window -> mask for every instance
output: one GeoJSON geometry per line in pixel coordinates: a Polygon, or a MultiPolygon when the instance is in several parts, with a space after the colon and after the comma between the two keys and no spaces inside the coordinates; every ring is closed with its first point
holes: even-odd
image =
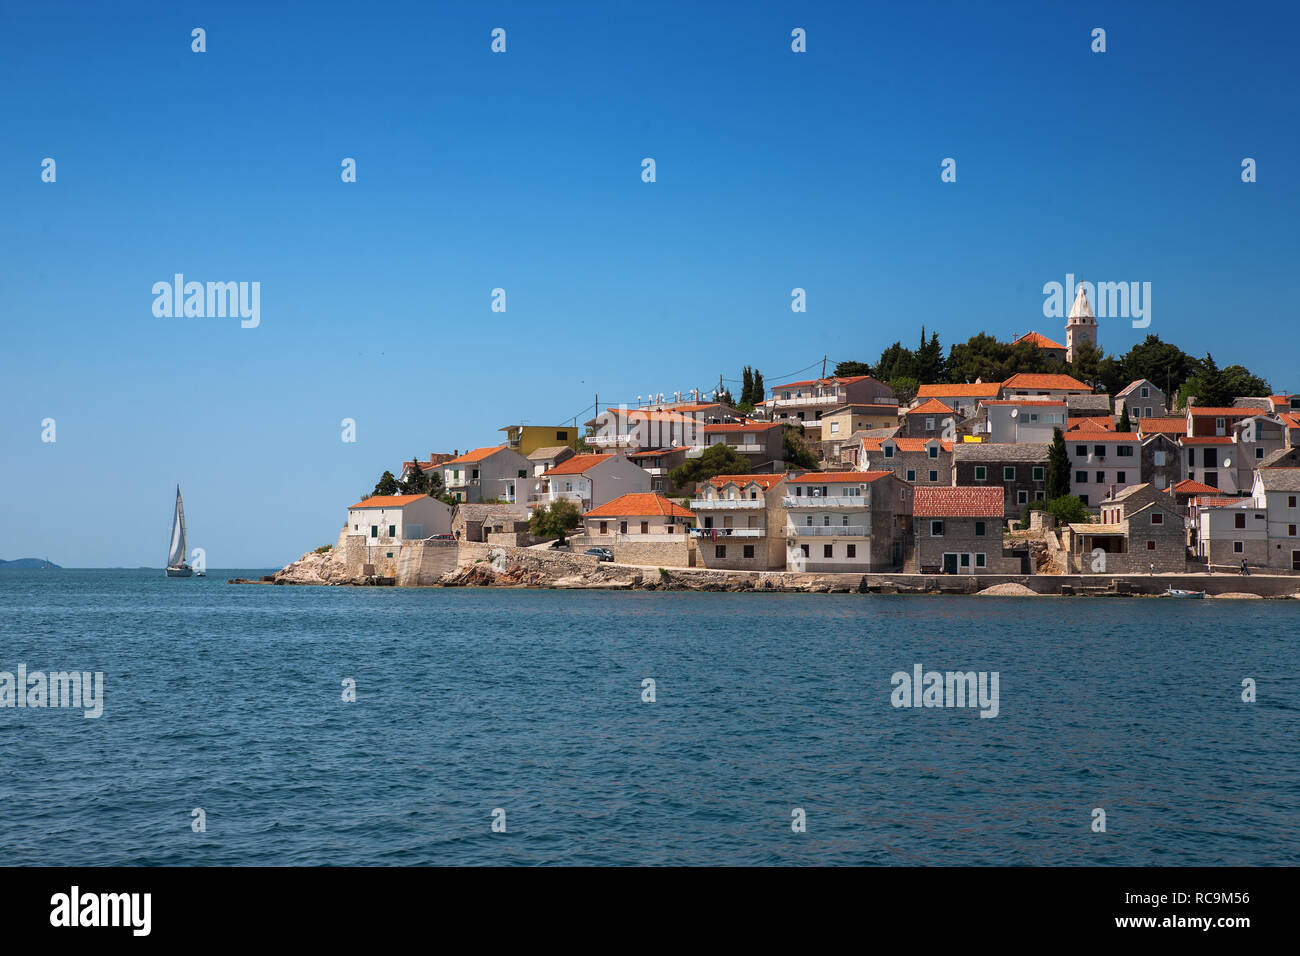
{"type": "Polygon", "coordinates": [[[928,478],[930,482],[934,483],[938,481],[938,470],[930,470],[928,474],[928,478]]]}
{"type": "Polygon", "coordinates": [[[1297,536],[1297,525],[1292,524],[1288,526],[1288,536],[1294,537],[1297,536]]]}
{"type": "Polygon", "coordinates": [[[1039,490],[1034,492],[1034,501],[1045,501],[1045,491],[1039,490]]]}
{"type": "Polygon", "coordinates": [[[1117,446],[1116,451],[1118,457],[1133,457],[1134,453],[1134,446],[1124,445],[1126,446],[1117,446]]]}
{"type": "Polygon", "coordinates": [[[1225,427],[1225,418],[1221,417],[1216,417],[1215,422],[1216,431],[1222,431],[1225,427]]]}
{"type": "Polygon", "coordinates": [[[1096,483],[1101,484],[1105,484],[1105,477],[1103,471],[1098,471],[1095,473],[1096,477],[1096,483]]]}
{"type": "Polygon", "coordinates": [[[640,534],[647,534],[649,530],[649,523],[643,520],[640,524],[640,534]]]}
{"type": "Polygon", "coordinates": [[[568,438],[568,434],[567,430],[556,430],[556,440],[564,442],[567,442],[568,438]]]}
{"type": "Polygon", "coordinates": [[[894,446],[890,444],[886,444],[882,446],[884,457],[888,459],[894,457],[894,446]]]}
{"type": "Polygon", "coordinates": [[[842,526],[848,527],[849,521],[849,517],[846,513],[840,517],[842,518],[841,522],[842,526]]]}
{"type": "Polygon", "coordinates": [[[715,558],[724,559],[726,558],[726,545],[715,545],[715,558]]]}
{"type": "Polygon", "coordinates": [[[1081,502],[1085,506],[1089,504],[1089,495],[1085,494],[1078,495],[1081,502]]]}
{"type": "Polygon", "coordinates": [[[1163,467],[1166,463],[1166,452],[1163,450],[1158,450],[1154,452],[1154,465],[1158,467],[1163,467]]]}
{"type": "Polygon", "coordinates": [[[1244,542],[1240,541],[1234,541],[1233,546],[1233,552],[1239,554],[1244,552],[1244,542]]]}
{"type": "Polygon", "coordinates": [[[1297,507],[1297,496],[1291,495],[1293,496],[1288,496],[1287,503],[1287,508],[1293,508],[1297,507]]]}
{"type": "Polygon", "coordinates": [[[526,478],[527,474],[526,470],[518,470],[517,475],[518,478],[526,478]]]}
{"type": "Polygon", "coordinates": [[[982,481],[986,480],[986,466],[975,466],[974,471],[974,479],[977,481],[982,481]]]}
{"type": "Polygon", "coordinates": [[[1116,482],[1121,484],[1126,483],[1126,471],[1117,471],[1116,476],[1116,482]]]}
{"type": "Polygon", "coordinates": [[[976,521],[974,525],[975,530],[974,532],[976,536],[985,536],[986,522],[982,521],[976,521]]]}
{"type": "Polygon", "coordinates": [[[1095,457],[1104,458],[1106,453],[1106,447],[1103,445],[1093,445],[1094,449],[1093,453],[1095,457]]]}
{"type": "Polygon", "coordinates": [[[931,520],[930,525],[930,537],[942,537],[944,534],[944,520],[931,520]]]}
{"type": "Polygon", "coordinates": [[[608,525],[606,521],[601,521],[599,524],[599,534],[603,536],[608,533],[608,525]]]}
{"type": "Polygon", "coordinates": [[[925,431],[931,431],[935,430],[935,421],[934,417],[927,417],[925,421],[925,431]]]}
{"type": "Polygon", "coordinates": [[[372,524],[370,531],[370,535],[373,539],[378,537],[378,526],[373,526],[372,524]]]}
{"type": "Polygon", "coordinates": [[[1255,459],[1262,459],[1264,456],[1264,449],[1261,447],[1255,447],[1255,459]]]}
{"type": "Polygon", "coordinates": [[[754,545],[743,545],[743,557],[751,560],[754,556],[754,545]]]}
{"type": "Polygon", "coordinates": [[[472,479],[476,481],[479,477],[479,469],[472,469],[472,479]]]}
{"type": "Polygon", "coordinates": [[[1144,398],[1149,398],[1149,387],[1142,386],[1140,389],[1139,397],[1144,398]]]}
{"type": "Polygon", "coordinates": [[[909,469],[906,474],[907,474],[906,480],[909,482],[915,482],[916,474],[915,469],[909,469]]]}
{"type": "Polygon", "coordinates": [[[1160,512],[1152,512],[1150,523],[1153,525],[1162,525],[1164,515],[1160,512]]]}
{"type": "Polygon", "coordinates": [[[1043,466],[1034,466],[1032,469],[1032,481],[1041,481],[1045,480],[1045,470],[1043,466]]]}
{"type": "Polygon", "coordinates": [[[1088,453],[1086,445],[1077,445],[1075,451],[1076,457],[1086,457],[1088,453]]]}
{"type": "Polygon", "coordinates": [[[960,553],[960,566],[965,568],[970,566],[970,557],[971,557],[969,553],[960,553]]]}
{"type": "Polygon", "coordinates": [[[1152,540],[1148,540],[1146,543],[1146,550],[1150,551],[1154,551],[1156,548],[1156,542],[1152,540]]]}
{"type": "Polygon", "coordinates": [[[839,422],[834,420],[831,424],[831,428],[830,430],[832,434],[838,434],[839,430],[839,422]]]}
{"type": "Polygon", "coordinates": [[[1246,516],[1240,513],[1235,515],[1234,516],[1234,528],[1243,529],[1246,527],[1246,516]]]}
{"type": "Polygon", "coordinates": [[[985,553],[975,553],[975,566],[981,568],[986,567],[986,557],[985,553]]]}
{"type": "Polygon", "coordinates": [[[1086,471],[1075,471],[1075,484],[1086,484],[1088,479],[1086,471]]]}
{"type": "Polygon", "coordinates": [[[1153,408],[1149,406],[1145,408],[1145,413],[1147,417],[1152,417],[1153,408]]]}
{"type": "Polygon", "coordinates": [[[928,456],[932,459],[936,459],[938,454],[938,446],[934,445],[930,445],[928,449],[928,456]]]}
{"type": "MultiPolygon", "coordinates": [[[[623,520],[620,524],[620,533],[625,534],[627,533],[627,522],[623,520]]],[[[711,518],[708,523],[711,525],[711,518]]]]}
{"type": "Polygon", "coordinates": [[[1187,463],[1189,468],[1195,465],[1195,448],[1188,448],[1188,456],[1187,463]]]}
{"type": "Polygon", "coordinates": [[[826,558],[833,558],[833,545],[829,544],[823,545],[823,556],[826,558]]]}
{"type": "Polygon", "coordinates": [[[1028,502],[1028,490],[1017,490],[1017,503],[1022,505],[1028,502]]]}
{"type": "Polygon", "coordinates": [[[813,526],[813,516],[810,514],[806,516],[806,526],[811,527],[813,526]]]}
{"type": "Polygon", "coordinates": [[[1004,466],[1003,471],[1003,481],[1014,481],[1016,476],[1016,471],[1014,466],[1004,466]]]}
{"type": "Polygon", "coordinates": [[[856,558],[856,544],[849,544],[846,546],[847,550],[846,556],[849,558],[856,558]]]}
{"type": "Polygon", "coordinates": [[[1208,448],[1203,450],[1202,456],[1203,462],[1203,467],[1208,468],[1212,468],[1217,467],[1217,449],[1208,448]]]}
{"type": "Polygon", "coordinates": [[[801,548],[801,553],[803,558],[808,558],[810,553],[810,546],[807,544],[803,544],[799,547],[801,548]]]}
{"type": "Polygon", "coordinates": [[[388,537],[396,537],[396,525],[388,525],[388,537]]]}
{"type": "Polygon", "coordinates": [[[829,514],[823,516],[823,527],[829,527],[831,523],[831,519],[829,514]]]}

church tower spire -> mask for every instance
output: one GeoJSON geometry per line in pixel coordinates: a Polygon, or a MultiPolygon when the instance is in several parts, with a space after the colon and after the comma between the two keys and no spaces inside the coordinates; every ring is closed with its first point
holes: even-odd
{"type": "Polygon", "coordinates": [[[1076,297],[1068,316],[1066,327],[1067,362],[1074,362],[1076,355],[1076,350],[1079,344],[1086,341],[1095,347],[1097,343],[1098,328],[1092,305],[1088,301],[1085,285],[1080,283],[1076,297]]]}

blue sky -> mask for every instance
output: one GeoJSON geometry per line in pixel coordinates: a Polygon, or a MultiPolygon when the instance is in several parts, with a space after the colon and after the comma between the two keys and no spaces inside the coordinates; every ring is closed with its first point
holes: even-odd
{"type": "Polygon", "coordinates": [[[0,360],[1,558],[45,555],[65,566],[162,565],[177,481],[185,492],[191,539],[214,568],[278,566],[336,537],[348,504],[411,454],[491,444],[506,423],[556,424],[601,404],[710,385],[754,364],[770,384],[823,358],[872,360],[895,338],[913,344],[923,324],[947,345],[983,330],[1003,338],[1035,327],[1060,341],[1059,321],[1042,318],[1044,282],[1079,279],[1152,282],[1151,329],[1102,320],[1101,346],[1121,354],[1149,330],[1191,352],[1250,367],[1279,389],[1300,390],[1293,309],[1298,209],[1294,7],[1220,4],[889,3],[506,4],[7,4],[0,12],[0,312],[5,326],[0,360]],[[237,319],[155,318],[151,287],[179,272],[191,280],[261,282],[261,326],[242,330],[237,319]],[[1241,183],[1242,157],[1258,161],[1258,183],[1241,183]],[[808,313],[790,312],[793,287],[807,289],[808,313]],[[957,183],[940,183],[942,158],[957,159],[957,183]],[[340,182],[342,158],[357,159],[357,183],[340,182]],[[207,53],[191,53],[191,28],[207,30],[207,53]],[[507,53],[490,52],[492,28],[507,30],[507,53]],[[808,53],[790,51],[792,28],[806,29],[808,53]],[[657,183],[641,182],[642,157],[656,159],[657,183]],[[1106,29],[1107,52],[1090,52],[1093,27],[1106,29]],[[357,442],[341,442],[341,419],[357,420],[357,442]],[[57,182],[41,182],[43,158],[56,159],[57,182]],[[507,312],[489,309],[495,287],[506,289],[507,312]],[[40,441],[44,418],[56,420],[56,442],[40,441]]]}

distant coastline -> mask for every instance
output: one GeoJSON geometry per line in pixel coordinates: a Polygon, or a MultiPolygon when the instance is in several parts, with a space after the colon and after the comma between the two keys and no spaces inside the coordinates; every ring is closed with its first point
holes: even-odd
{"type": "Polygon", "coordinates": [[[0,559],[0,569],[39,569],[47,567],[51,569],[61,569],[61,566],[49,562],[43,558],[20,558],[13,560],[8,560],[0,559]]]}

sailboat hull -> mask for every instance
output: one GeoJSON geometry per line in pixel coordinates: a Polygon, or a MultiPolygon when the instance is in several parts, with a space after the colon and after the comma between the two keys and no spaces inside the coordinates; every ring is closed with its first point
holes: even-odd
{"type": "Polygon", "coordinates": [[[190,577],[193,573],[193,569],[187,566],[185,567],[170,567],[166,568],[166,577],[190,577]]]}

